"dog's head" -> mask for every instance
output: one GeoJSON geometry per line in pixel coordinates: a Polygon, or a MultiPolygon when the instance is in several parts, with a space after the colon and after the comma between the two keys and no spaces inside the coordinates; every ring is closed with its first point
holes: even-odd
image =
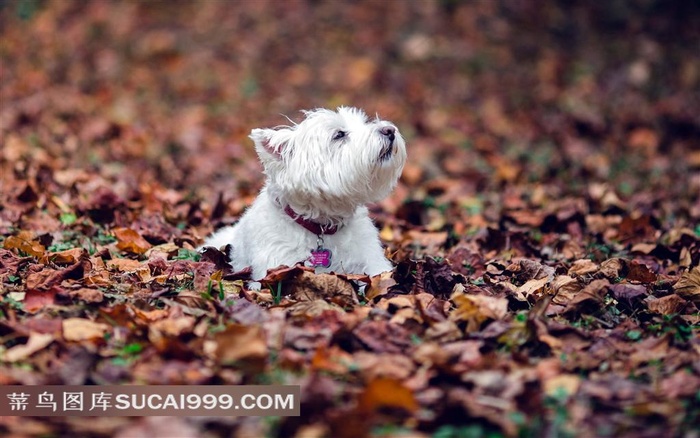
{"type": "Polygon", "coordinates": [[[398,130],[392,123],[378,119],[369,120],[362,110],[341,106],[336,112],[324,108],[304,112],[306,118],[299,124],[271,129],[253,129],[249,137],[254,141],[267,176],[267,189],[274,198],[289,205],[297,212],[311,219],[321,218],[335,220],[341,220],[353,213],[357,206],[382,199],[393,189],[400,175],[406,160],[406,150],[405,143],[398,130]]]}

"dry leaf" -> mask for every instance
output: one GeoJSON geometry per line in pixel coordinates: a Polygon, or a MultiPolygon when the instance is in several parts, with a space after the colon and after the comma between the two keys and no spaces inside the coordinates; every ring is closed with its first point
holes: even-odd
{"type": "Polygon", "coordinates": [[[29,289],[26,293],[23,300],[23,309],[29,313],[34,313],[55,303],[56,294],[64,291],[60,288],[55,286],[47,290],[29,289]]]}
{"type": "Polygon", "coordinates": [[[543,292],[550,281],[550,279],[546,277],[542,278],[529,280],[520,286],[516,289],[516,293],[526,297],[536,294],[538,295],[543,292]]]}
{"type": "Polygon", "coordinates": [[[5,240],[3,246],[7,250],[16,249],[31,256],[38,257],[42,257],[46,251],[45,247],[35,240],[31,239],[31,233],[25,232],[21,232],[16,236],[8,236],[5,240]]]}
{"type": "Polygon", "coordinates": [[[700,303],[700,266],[697,266],[692,269],[683,273],[680,278],[673,286],[675,292],[681,297],[695,303],[700,303]]]}
{"type": "Polygon", "coordinates": [[[146,263],[139,262],[138,260],[116,258],[105,262],[106,267],[120,271],[130,273],[132,272],[137,274],[141,281],[146,282],[150,281],[152,279],[151,272],[149,265],[146,263]]]}
{"type": "Polygon", "coordinates": [[[123,251],[130,252],[136,254],[144,254],[151,248],[151,244],[146,241],[139,233],[132,229],[126,228],[117,228],[112,231],[117,239],[117,248],[123,251]]]}
{"type": "Polygon", "coordinates": [[[675,294],[673,294],[654,300],[648,302],[648,307],[650,311],[665,315],[670,315],[678,313],[681,313],[688,304],[687,301],[675,294]]]}
{"type": "Polygon", "coordinates": [[[20,361],[27,358],[36,352],[41,350],[50,344],[54,340],[54,336],[52,334],[30,333],[27,343],[25,344],[16,345],[8,349],[0,356],[0,360],[10,363],[20,361]]]}
{"type": "Polygon", "coordinates": [[[41,261],[45,264],[52,263],[58,265],[71,265],[77,263],[78,261],[88,257],[88,253],[85,249],[81,248],[73,248],[67,250],[58,252],[48,253],[43,256],[41,261]]]}
{"type": "Polygon", "coordinates": [[[265,337],[263,329],[258,326],[245,326],[237,324],[229,324],[224,331],[216,333],[214,337],[216,344],[214,355],[218,362],[224,364],[229,364],[241,360],[262,360],[267,357],[268,351],[265,337]]]}
{"type": "Polygon", "coordinates": [[[358,407],[359,411],[369,414],[375,412],[380,408],[400,408],[412,413],[418,409],[418,405],[411,391],[401,384],[398,380],[387,378],[378,378],[369,382],[365,389],[360,395],[358,399],[358,407]]]}
{"type": "Polygon", "coordinates": [[[195,319],[190,316],[182,316],[180,317],[171,317],[158,320],[148,325],[149,331],[156,331],[169,336],[178,336],[182,334],[191,332],[195,323],[195,319]]]}
{"type": "Polygon", "coordinates": [[[456,308],[450,313],[450,320],[466,321],[468,323],[467,328],[468,332],[476,331],[485,320],[492,319],[497,320],[505,317],[508,310],[508,299],[481,295],[466,295],[458,285],[450,298],[451,301],[455,303],[456,308]]]}
{"type": "Polygon", "coordinates": [[[598,271],[599,266],[589,259],[583,259],[574,261],[568,272],[569,275],[575,275],[582,276],[594,273],[598,271]]]}
{"type": "Polygon", "coordinates": [[[110,326],[106,324],[96,322],[82,318],[69,318],[62,321],[62,328],[63,338],[67,341],[80,341],[98,339],[102,339],[106,333],[110,330],[110,326]]]}
{"type": "Polygon", "coordinates": [[[104,299],[104,294],[100,290],[87,288],[79,288],[81,289],[67,291],[71,298],[81,300],[88,303],[101,303],[104,299]]]}
{"type": "Polygon", "coordinates": [[[576,394],[581,384],[581,379],[579,376],[571,374],[559,374],[544,380],[544,392],[549,396],[557,398],[562,391],[568,398],[576,394]]]}

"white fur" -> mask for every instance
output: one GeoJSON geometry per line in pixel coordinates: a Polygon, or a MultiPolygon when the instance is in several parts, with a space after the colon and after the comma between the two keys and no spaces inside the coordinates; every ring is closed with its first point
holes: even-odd
{"type": "Polygon", "coordinates": [[[395,186],[406,160],[405,142],[391,123],[377,119],[370,121],[360,109],[341,107],[336,112],[324,109],[303,112],[307,117],[299,124],[271,129],[253,129],[250,136],[253,140],[267,177],[266,183],[258,197],[236,225],[221,229],[206,240],[204,246],[222,247],[231,243],[230,260],[235,271],[251,266],[253,279],[258,280],[266,276],[267,270],[282,265],[292,266],[305,261],[317,247],[317,236],[297,223],[283,211],[288,204],[297,214],[323,225],[335,225],[339,227],[335,234],[323,236],[324,248],[331,250],[333,255],[330,267],[321,271],[375,275],[392,269],[391,263],[384,257],[377,230],[369,218],[365,204],[383,199],[395,186]],[[393,143],[379,130],[391,126],[395,131],[393,143]],[[342,139],[333,139],[339,130],[347,133],[342,139]]]}

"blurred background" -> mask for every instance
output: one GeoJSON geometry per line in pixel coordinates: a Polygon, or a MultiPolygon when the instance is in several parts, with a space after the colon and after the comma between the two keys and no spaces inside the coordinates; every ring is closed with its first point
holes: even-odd
{"type": "MultiPolygon", "coordinates": [[[[252,128],[278,125],[301,119],[300,109],[355,105],[398,124],[408,142],[410,159],[398,191],[384,206],[394,212],[402,200],[435,198],[479,213],[514,189],[521,197],[535,192],[552,199],[587,192],[595,182],[636,208],[659,208],[664,219],[696,221],[700,216],[697,198],[700,191],[700,4],[696,1],[457,0],[415,1],[139,1],[4,0],[0,2],[0,133],[2,169],[18,175],[41,172],[42,166],[57,170],[79,169],[99,176],[125,199],[141,184],[158,184],[167,189],[188,191],[210,209],[223,191],[227,214],[238,214],[263,181],[248,134],[252,128]]],[[[405,211],[402,218],[419,225],[429,219],[405,211]]]]}

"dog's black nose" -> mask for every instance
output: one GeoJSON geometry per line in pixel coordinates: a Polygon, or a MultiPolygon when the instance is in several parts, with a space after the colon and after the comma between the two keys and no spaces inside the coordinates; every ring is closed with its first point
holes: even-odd
{"type": "Polygon", "coordinates": [[[380,129],[380,133],[385,136],[389,138],[390,141],[393,141],[395,138],[395,134],[396,130],[394,127],[390,126],[385,126],[380,129]]]}

